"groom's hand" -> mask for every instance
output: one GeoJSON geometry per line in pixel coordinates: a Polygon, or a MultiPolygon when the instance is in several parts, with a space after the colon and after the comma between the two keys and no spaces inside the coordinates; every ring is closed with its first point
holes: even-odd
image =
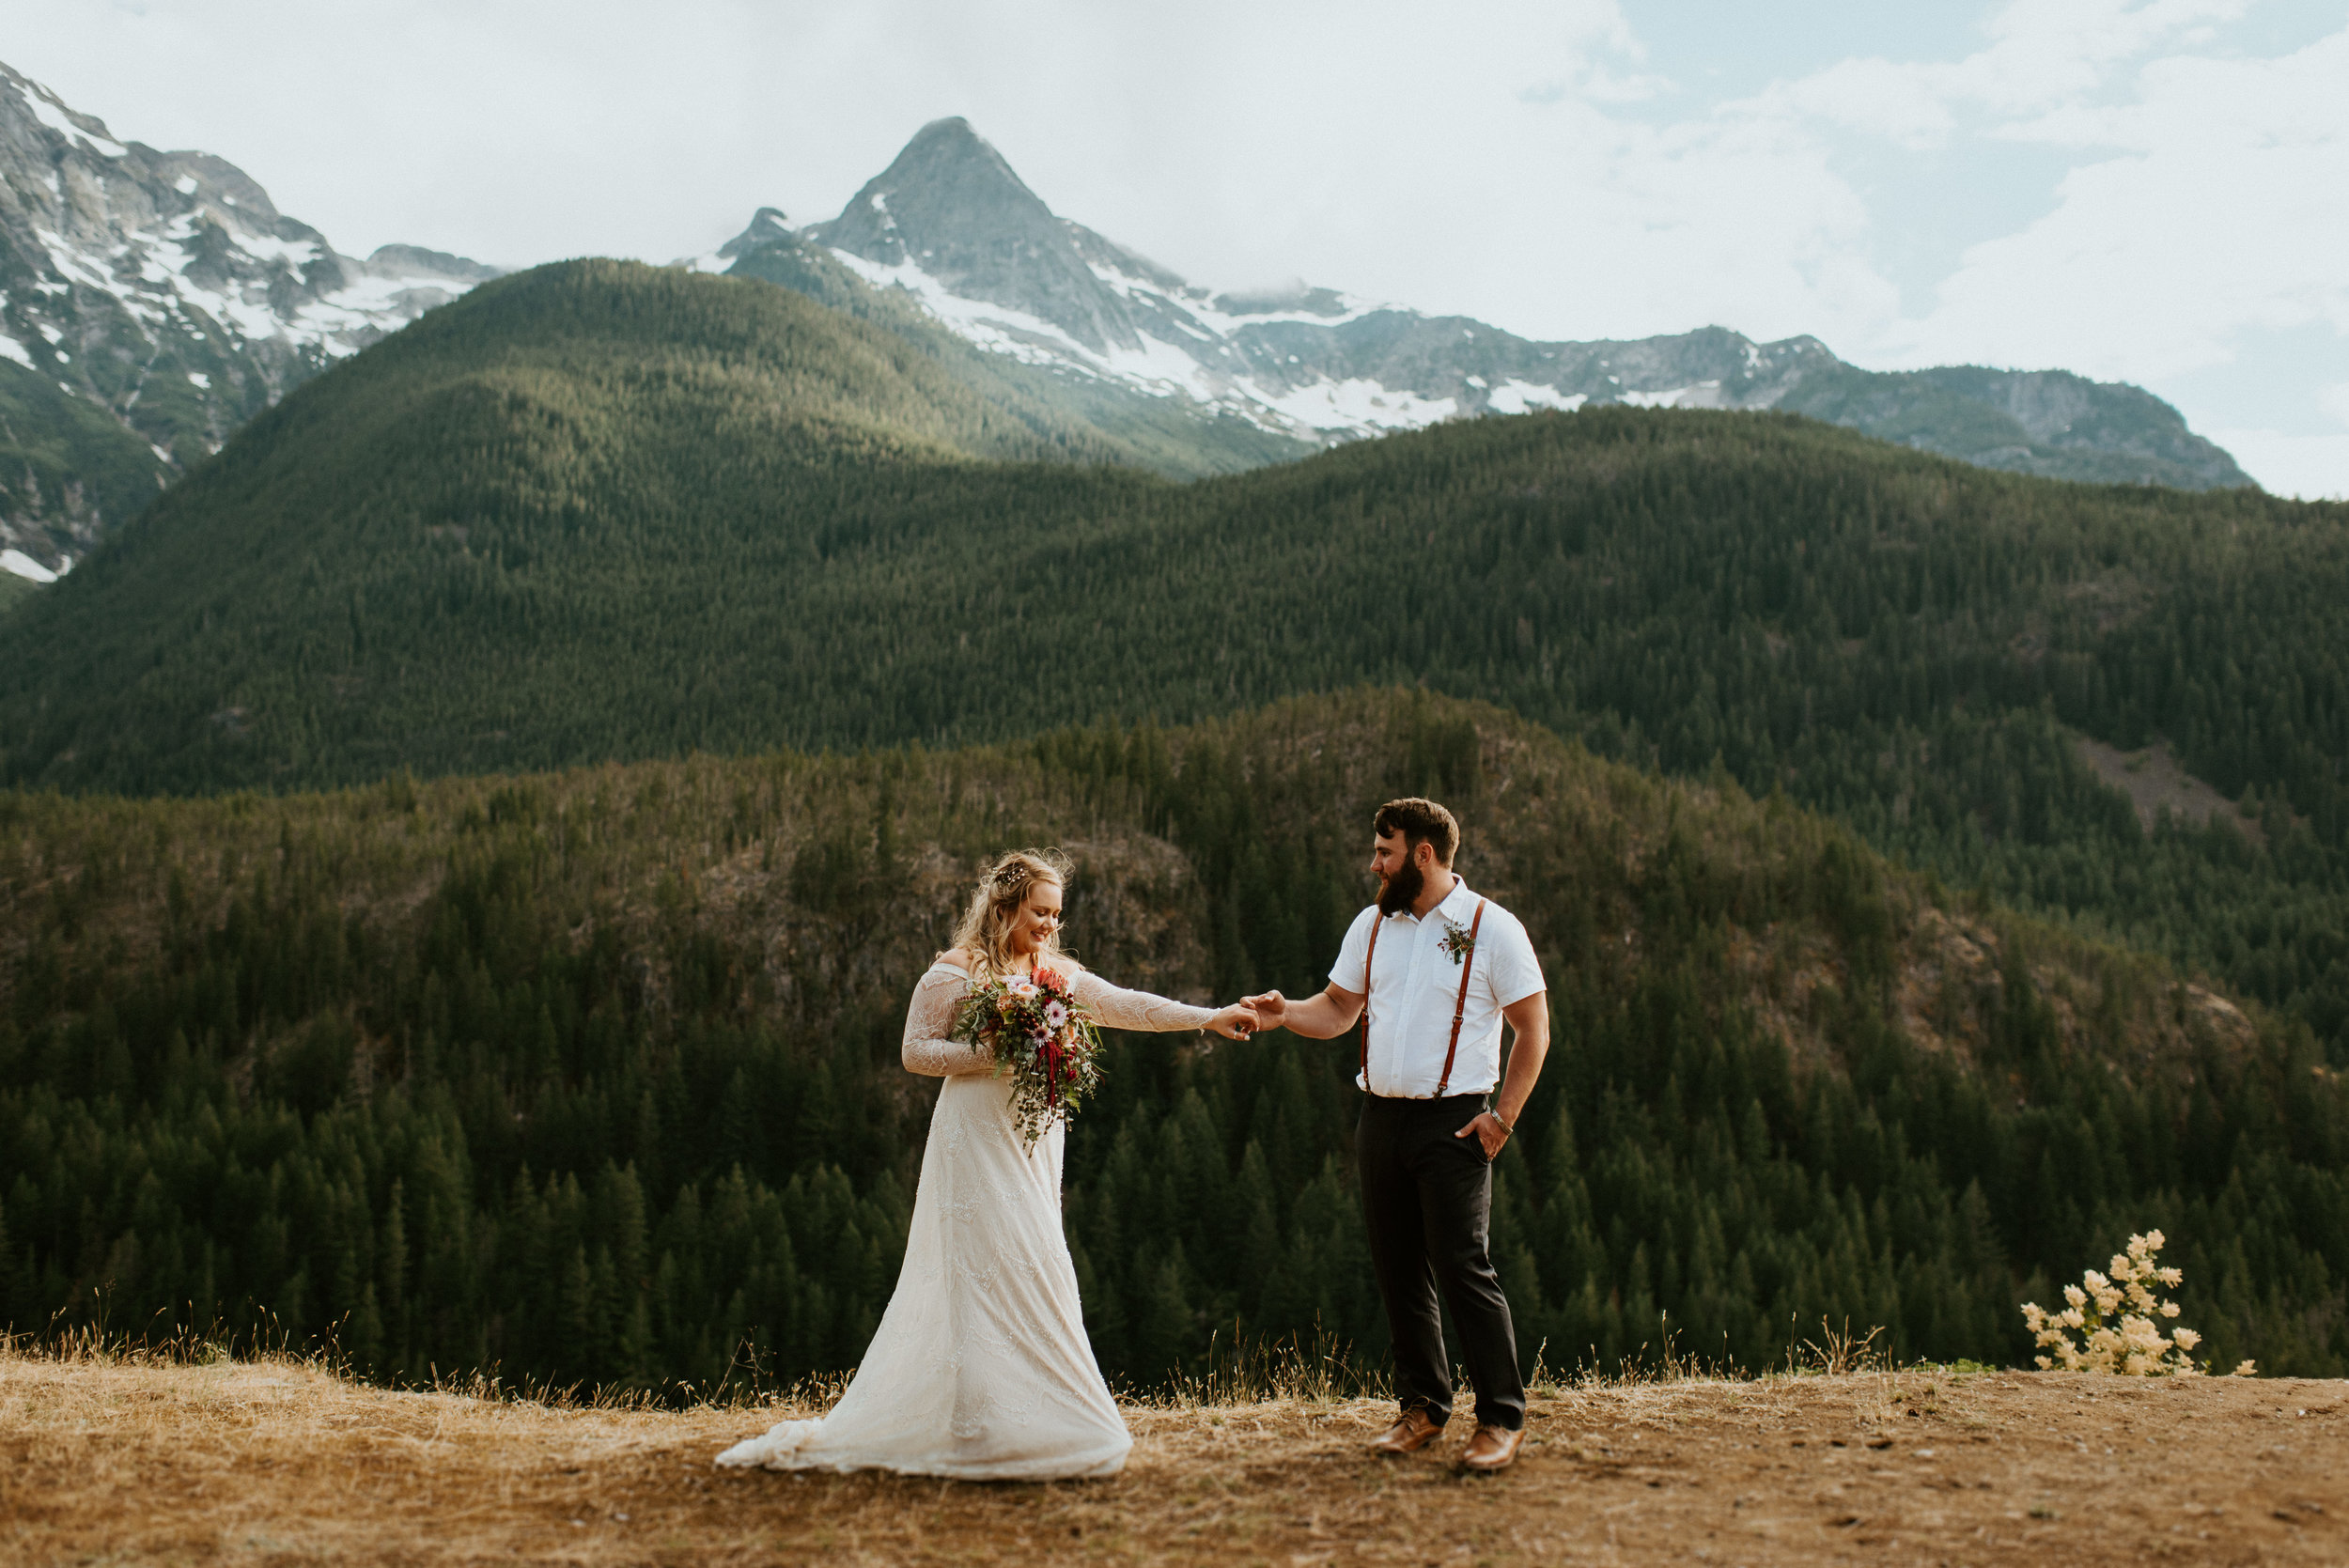
{"type": "Polygon", "coordinates": [[[1487,1162],[1495,1159],[1511,1136],[1511,1132],[1491,1110],[1486,1110],[1455,1132],[1455,1138],[1465,1138],[1473,1134],[1479,1141],[1487,1162]]]}
{"type": "Polygon", "coordinates": [[[1278,989],[1256,995],[1244,997],[1240,1004],[1253,1010],[1258,1028],[1266,1030],[1279,1029],[1284,1025],[1287,1001],[1278,989]]]}

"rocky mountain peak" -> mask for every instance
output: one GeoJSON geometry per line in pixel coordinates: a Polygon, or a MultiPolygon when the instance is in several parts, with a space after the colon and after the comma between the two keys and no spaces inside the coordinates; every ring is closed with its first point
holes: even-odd
{"type": "Polygon", "coordinates": [[[932,121],[921,129],[885,170],[859,190],[836,219],[810,229],[809,238],[879,272],[916,272],[951,296],[1002,306],[1063,332],[1092,351],[1139,348],[1140,339],[1116,293],[1098,278],[1081,249],[1081,231],[1057,218],[968,121],[958,116],[932,121]]]}
{"type": "Polygon", "coordinates": [[[966,119],[933,120],[832,220],[792,235],[770,209],[719,256],[694,262],[807,287],[814,273],[778,259],[801,245],[828,253],[869,285],[906,291],[919,307],[981,348],[1160,399],[1174,397],[1276,435],[1324,443],[1470,415],[1605,406],[1791,410],[1986,465],[2085,479],[2131,479],[2201,488],[2250,482],[2226,453],[2187,429],[2178,411],[2138,388],[2088,381],[2062,372],[1993,373],[1960,367],[1890,375],[1847,366],[1814,336],[1757,342],[1720,325],[1639,340],[1533,341],[1472,319],[1378,305],[1302,281],[1216,295],[1050,210],[966,119]]]}
{"type": "Polygon", "coordinates": [[[260,183],[223,158],[197,150],[164,151],[114,136],[101,119],[69,107],[52,90],[0,63],[0,375],[22,417],[0,432],[0,545],[52,570],[84,551],[99,532],[300,380],[490,276],[498,270],[417,246],[385,245],[365,259],[338,254],[319,230],[279,211],[260,183]]]}
{"type": "Polygon", "coordinates": [[[771,207],[760,207],[743,231],[721,246],[714,255],[720,261],[732,261],[761,247],[797,242],[783,210],[771,207]]]}
{"type": "Polygon", "coordinates": [[[1060,224],[993,147],[977,134],[967,120],[958,116],[932,121],[921,129],[882,173],[867,182],[826,230],[825,242],[883,266],[896,267],[911,256],[922,258],[933,272],[967,276],[973,269],[986,270],[986,254],[1009,247],[1024,260],[1060,246],[1060,224]]]}

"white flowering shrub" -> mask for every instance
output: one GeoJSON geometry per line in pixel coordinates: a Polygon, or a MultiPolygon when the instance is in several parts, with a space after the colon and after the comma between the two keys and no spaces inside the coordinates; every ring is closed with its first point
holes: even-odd
{"type": "MultiPolygon", "coordinates": [[[[2156,1297],[2154,1286],[2174,1287],[2183,1281],[2180,1268],[2155,1265],[2155,1258],[2167,1240],[2159,1230],[2129,1236],[2126,1252],[2111,1257],[2108,1275],[2087,1269],[2081,1284],[2064,1286],[2065,1309],[2050,1313],[2032,1302],[2021,1308],[2028,1327],[2044,1352],[2034,1357],[2037,1367],[2142,1376],[2197,1376],[2210,1370],[2207,1361],[2198,1365],[2189,1357],[2201,1336],[2183,1326],[2164,1331],[2159,1320],[2175,1319],[2181,1311],[2176,1302],[2156,1297]]],[[[2255,1362],[2246,1358],[2232,1373],[2236,1376],[2255,1375],[2255,1362]]]]}

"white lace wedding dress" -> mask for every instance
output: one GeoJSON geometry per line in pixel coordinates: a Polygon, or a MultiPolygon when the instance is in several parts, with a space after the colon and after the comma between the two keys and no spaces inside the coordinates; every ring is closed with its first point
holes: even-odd
{"type": "MultiPolygon", "coordinates": [[[[972,1480],[1037,1480],[1112,1475],[1121,1469],[1131,1442],[1089,1346],[1059,1203],[1066,1126],[1055,1124],[1029,1151],[1009,1114],[1010,1083],[968,1044],[949,1038],[956,1011],[972,984],[966,971],[941,961],[922,976],[909,1009],[902,1053],[908,1070],[945,1078],[930,1125],[901,1274],[876,1335],[842,1400],[822,1419],[786,1421],[718,1455],[720,1466],[848,1471],[865,1467],[972,1480]]],[[[1211,1010],[1114,987],[1063,957],[1077,997],[1104,1026],[1148,1032],[1202,1027],[1211,1010]]]]}

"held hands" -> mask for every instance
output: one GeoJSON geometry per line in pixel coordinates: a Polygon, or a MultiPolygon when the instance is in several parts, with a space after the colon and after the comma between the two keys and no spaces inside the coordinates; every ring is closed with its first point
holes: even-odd
{"type": "Polygon", "coordinates": [[[1258,1027],[1267,1030],[1279,1029],[1284,1025],[1287,1000],[1278,989],[1242,998],[1240,1005],[1252,1009],[1258,1027]]]}
{"type": "Polygon", "coordinates": [[[1239,1002],[1218,1010],[1204,1026],[1225,1038],[1243,1039],[1250,1037],[1262,1026],[1257,1010],[1251,1005],[1252,999],[1244,999],[1239,1002]]]}
{"type": "Polygon", "coordinates": [[[1495,1159],[1511,1136],[1511,1129],[1503,1125],[1494,1112],[1486,1110],[1455,1133],[1455,1138],[1465,1138],[1473,1134],[1479,1141],[1487,1162],[1495,1159]]]}

